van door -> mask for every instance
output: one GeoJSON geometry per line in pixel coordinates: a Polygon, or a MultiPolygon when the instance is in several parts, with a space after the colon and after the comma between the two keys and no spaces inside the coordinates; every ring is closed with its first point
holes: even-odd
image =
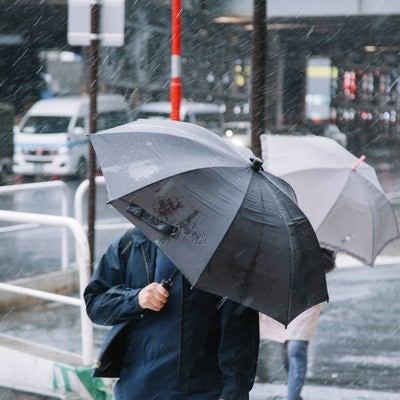
{"type": "Polygon", "coordinates": [[[74,175],[80,179],[84,179],[86,177],[87,169],[87,165],[89,156],[88,149],[88,139],[87,135],[88,131],[88,124],[89,122],[87,117],[79,116],[76,120],[72,127],[69,131],[70,145],[70,150],[69,154],[71,159],[71,163],[74,167],[73,175],[74,175]]]}

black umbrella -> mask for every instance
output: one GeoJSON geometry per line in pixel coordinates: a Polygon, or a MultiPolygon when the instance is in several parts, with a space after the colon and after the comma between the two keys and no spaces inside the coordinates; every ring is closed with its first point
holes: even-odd
{"type": "Polygon", "coordinates": [[[110,203],[162,249],[191,283],[199,288],[234,300],[268,315],[285,325],[307,308],[328,299],[325,276],[321,263],[321,254],[317,238],[308,220],[295,203],[294,192],[286,182],[262,170],[262,162],[250,152],[237,148],[206,129],[187,123],[159,120],[141,120],[90,136],[106,181],[110,203]]]}

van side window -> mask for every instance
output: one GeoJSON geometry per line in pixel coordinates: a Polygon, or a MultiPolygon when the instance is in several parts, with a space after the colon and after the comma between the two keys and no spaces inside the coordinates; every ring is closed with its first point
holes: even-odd
{"type": "Polygon", "coordinates": [[[115,111],[110,113],[111,114],[110,116],[111,122],[113,125],[111,126],[115,126],[127,123],[130,121],[128,113],[125,111],[115,111]]]}
{"type": "Polygon", "coordinates": [[[110,111],[112,112],[107,112],[99,113],[97,117],[97,129],[100,130],[108,129],[129,122],[129,120],[128,113],[123,111],[110,111]]]}
{"type": "Polygon", "coordinates": [[[83,117],[79,117],[76,122],[75,127],[85,128],[85,124],[84,119],[83,117]]]}

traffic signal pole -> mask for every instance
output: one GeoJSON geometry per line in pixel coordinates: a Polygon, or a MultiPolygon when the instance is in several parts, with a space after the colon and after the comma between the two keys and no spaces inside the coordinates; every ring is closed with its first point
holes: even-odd
{"type": "Polygon", "coordinates": [[[181,11],[182,13],[181,4],[181,0],[172,0],[171,23],[172,38],[171,43],[171,80],[170,89],[171,111],[170,119],[179,121],[180,119],[181,88],[181,11]]]}

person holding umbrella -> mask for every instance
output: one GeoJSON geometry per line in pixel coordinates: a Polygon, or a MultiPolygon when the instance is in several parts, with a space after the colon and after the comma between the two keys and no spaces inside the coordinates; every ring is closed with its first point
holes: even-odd
{"type": "MultiPolygon", "coordinates": [[[[286,329],[282,324],[263,314],[260,314],[260,335],[262,339],[268,339],[277,342],[282,343],[282,348],[284,365],[287,375],[287,400],[302,400],[300,395],[305,382],[307,370],[308,356],[308,345],[315,332],[321,310],[321,304],[317,304],[302,313],[291,322],[286,329]]],[[[336,256],[334,252],[322,247],[323,265],[325,273],[332,271],[336,267],[335,260],[336,256]]]]}
{"type": "Polygon", "coordinates": [[[94,376],[119,377],[114,389],[116,400],[166,399],[175,400],[247,400],[254,382],[258,355],[259,335],[258,312],[228,300],[222,301],[220,297],[192,287],[160,249],[136,228],[131,228],[119,239],[113,242],[101,258],[84,293],[88,316],[94,323],[113,326],[105,340],[94,376]]]}
{"type": "Polygon", "coordinates": [[[116,389],[117,399],[226,399],[247,399],[254,380],[259,341],[258,310],[286,325],[303,311],[328,299],[326,279],[323,271],[320,246],[310,222],[297,205],[295,193],[287,182],[263,170],[263,161],[249,151],[240,150],[205,128],[185,122],[161,120],[140,120],[91,135],[90,139],[98,158],[107,188],[109,203],[141,231],[114,243],[102,258],[85,293],[88,314],[94,322],[114,326],[106,342],[98,376],[120,376],[116,389]],[[124,252],[126,242],[131,243],[131,252],[124,252]],[[173,282],[168,294],[161,286],[168,286],[173,282]],[[130,254],[126,261],[122,260],[120,254],[130,254]]]}

